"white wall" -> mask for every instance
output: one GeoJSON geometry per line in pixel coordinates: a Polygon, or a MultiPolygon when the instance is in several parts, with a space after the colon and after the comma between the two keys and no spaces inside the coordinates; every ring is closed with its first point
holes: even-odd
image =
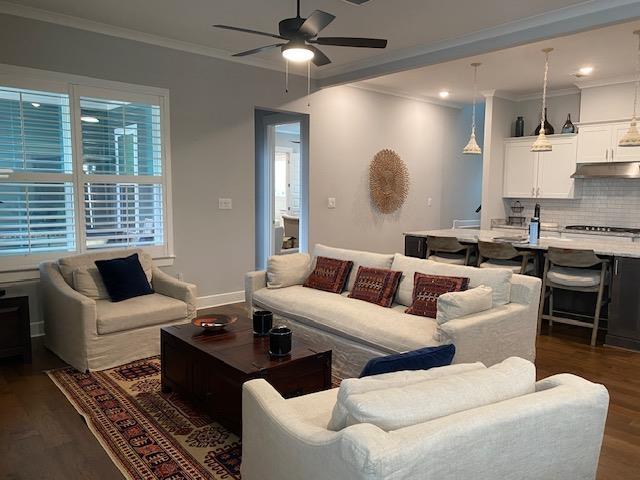
{"type": "Polygon", "coordinates": [[[491,218],[505,218],[505,206],[502,198],[504,157],[504,138],[510,136],[514,107],[514,102],[494,96],[488,96],[486,100],[483,175],[482,198],[481,227],[485,229],[490,228],[491,218]]]}
{"type": "Polygon", "coordinates": [[[618,84],[581,89],[581,122],[599,122],[614,121],[630,119],[633,112],[634,83],[624,83],[618,84]]]}
{"type": "Polygon", "coordinates": [[[310,151],[310,244],[321,242],[347,247],[386,251],[401,251],[403,230],[440,227],[443,192],[459,191],[452,177],[443,182],[443,166],[452,161],[452,147],[456,141],[459,110],[346,87],[335,87],[312,95],[310,110],[305,99],[306,81],[301,77],[292,78],[289,97],[284,94],[284,77],[282,73],[22,18],[0,15],[0,63],[4,63],[170,89],[173,197],[176,261],[170,273],[182,272],[186,280],[197,284],[206,304],[236,298],[224,294],[242,291],[244,273],[254,266],[254,107],[261,107],[297,111],[311,114],[310,151]],[[383,147],[397,150],[407,164],[411,175],[411,189],[406,206],[394,216],[377,215],[369,204],[367,181],[368,165],[374,154],[383,147]],[[218,197],[233,198],[233,210],[218,210],[218,197]],[[326,205],[328,195],[337,197],[337,209],[328,211],[326,205]],[[427,197],[432,197],[432,207],[427,207],[427,197]]]}

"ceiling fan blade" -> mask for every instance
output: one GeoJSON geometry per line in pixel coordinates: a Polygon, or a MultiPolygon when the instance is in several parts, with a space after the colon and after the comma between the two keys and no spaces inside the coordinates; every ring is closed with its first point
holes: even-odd
{"type": "Polygon", "coordinates": [[[386,48],[388,41],[384,39],[363,38],[349,37],[321,37],[314,40],[310,40],[310,42],[321,45],[323,45],[369,48],[386,48]]]}
{"type": "Polygon", "coordinates": [[[315,47],[311,45],[307,45],[307,47],[314,52],[314,56],[311,60],[316,66],[320,67],[331,63],[331,61],[322,51],[315,47]]]}
{"type": "Polygon", "coordinates": [[[274,44],[265,46],[250,50],[234,54],[234,55],[231,56],[238,57],[242,57],[247,56],[258,53],[263,51],[268,50],[279,47],[285,45],[285,43],[277,43],[279,44],[274,44]]]}
{"type": "Polygon", "coordinates": [[[308,37],[315,37],[322,30],[330,24],[336,17],[333,15],[323,11],[315,10],[305,21],[300,27],[299,32],[303,34],[308,37]]]}
{"type": "Polygon", "coordinates": [[[256,34],[257,35],[266,36],[279,39],[286,40],[285,38],[279,35],[248,29],[237,27],[217,24],[212,27],[218,28],[235,31],[246,33],[256,34]]]}

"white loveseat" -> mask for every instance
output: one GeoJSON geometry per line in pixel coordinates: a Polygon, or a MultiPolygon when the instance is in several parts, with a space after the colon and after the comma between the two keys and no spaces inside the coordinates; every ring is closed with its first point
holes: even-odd
{"type": "Polygon", "coordinates": [[[187,322],[195,317],[197,293],[195,285],[179,281],[154,266],[151,258],[140,250],[119,250],[66,257],[56,262],[44,262],[39,266],[45,327],[46,346],[63,360],[80,371],[91,370],[101,370],[158,354],[160,350],[160,327],[187,322]],[[91,283],[91,275],[98,275],[94,260],[126,257],[136,252],[155,293],[115,303],[106,298],[92,298],[74,289],[74,277],[77,281],[77,272],[83,269],[85,286],[87,280],[91,283]]]}
{"type": "MultiPolygon", "coordinates": [[[[286,400],[265,380],[252,380],[243,386],[243,446],[241,471],[243,480],[433,480],[595,480],[607,412],[609,397],[604,387],[569,374],[561,374],[533,383],[528,393],[489,403],[397,429],[386,431],[371,423],[356,423],[336,431],[327,429],[338,395],[338,388],[286,400]]],[[[467,375],[464,401],[470,401],[474,394],[474,385],[467,375]]],[[[481,394],[495,389],[495,385],[490,385],[481,394]]],[[[439,400],[448,393],[439,389],[439,400]]],[[[384,396],[386,392],[375,391],[376,396],[384,396]]],[[[505,377],[504,383],[518,378],[505,377]]]]}
{"type": "Polygon", "coordinates": [[[265,309],[274,312],[275,321],[288,325],[294,332],[294,336],[301,337],[320,348],[331,348],[333,352],[333,372],[342,379],[357,376],[370,358],[432,346],[453,343],[456,348],[454,363],[482,361],[485,365],[492,365],[512,355],[534,361],[538,305],[541,283],[538,278],[514,274],[506,269],[488,269],[440,264],[432,261],[413,258],[398,254],[381,254],[335,248],[317,244],[313,255],[352,260],[354,264],[348,282],[348,289],[352,288],[359,265],[404,271],[394,306],[386,308],[342,295],[317,290],[297,285],[280,288],[267,288],[266,271],[249,272],[245,278],[245,298],[248,309],[265,309]],[[494,304],[491,309],[440,324],[434,319],[404,313],[411,300],[413,278],[415,271],[431,274],[470,277],[470,287],[488,284],[494,289],[494,304]]]}

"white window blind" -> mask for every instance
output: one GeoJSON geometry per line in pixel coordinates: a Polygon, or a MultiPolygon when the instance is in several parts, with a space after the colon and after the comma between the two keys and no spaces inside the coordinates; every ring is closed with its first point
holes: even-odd
{"type": "Polygon", "coordinates": [[[0,271],[33,268],[38,262],[63,256],[64,252],[79,253],[90,250],[139,246],[156,258],[171,256],[170,184],[168,162],[164,140],[168,134],[167,120],[162,117],[168,106],[167,94],[164,90],[99,81],[74,77],[66,83],[57,76],[51,80],[5,76],[13,86],[0,85],[0,254],[3,258],[0,271]],[[33,261],[24,259],[34,255],[33,261]]]}
{"type": "Polygon", "coordinates": [[[120,101],[101,98],[80,97],[82,136],[82,146],[84,181],[83,187],[84,197],[86,248],[91,249],[130,246],[155,246],[164,244],[164,222],[162,176],[162,144],[160,110],[159,104],[120,101]]]}
{"type": "Polygon", "coordinates": [[[75,237],[72,148],[69,95],[0,87],[0,169],[11,174],[9,178],[0,180],[0,255],[26,255],[36,253],[59,251],[74,251],[76,247],[75,237]]]}

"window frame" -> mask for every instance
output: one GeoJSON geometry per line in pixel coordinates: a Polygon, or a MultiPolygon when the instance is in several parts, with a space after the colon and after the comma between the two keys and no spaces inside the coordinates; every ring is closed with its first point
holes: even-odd
{"type": "MultiPolygon", "coordinates": [[[[100,179],[107,183],[117,183],[158,184],[162,185],[163,215],[163,245],[132,247],[140,248],[149,253],[159,266],[172,265],[174,257],[171,164],[170,121],[170,101],[168,89],[131,84],[2,64],[0,64],[0,85],[11,88],[37,90],[47,92],[65,94],[69,96],[73,169],[71,174],[37,173],[38,181],[50,178],[54,181],[71,176],[74,191],[75,239],[76,251],[58,251],[34,254],[0,256],[0,282],[26,280],[38,278],[37,266],[41,262],[86,253],[114,250],[113,248],[99,249],[87,249],[86,240],[84,198],[84,184],[92,180],[96,181],[96,175],[87,175],[83,170],[81,120],[80,117],[80,96],[154,104],[160,107],[161,176],[148,176],[100,175],[100,179]]],[[[28,179],[33,182],[34,174],[17,172],[1,182],[14,183],[28,179]]]]}

